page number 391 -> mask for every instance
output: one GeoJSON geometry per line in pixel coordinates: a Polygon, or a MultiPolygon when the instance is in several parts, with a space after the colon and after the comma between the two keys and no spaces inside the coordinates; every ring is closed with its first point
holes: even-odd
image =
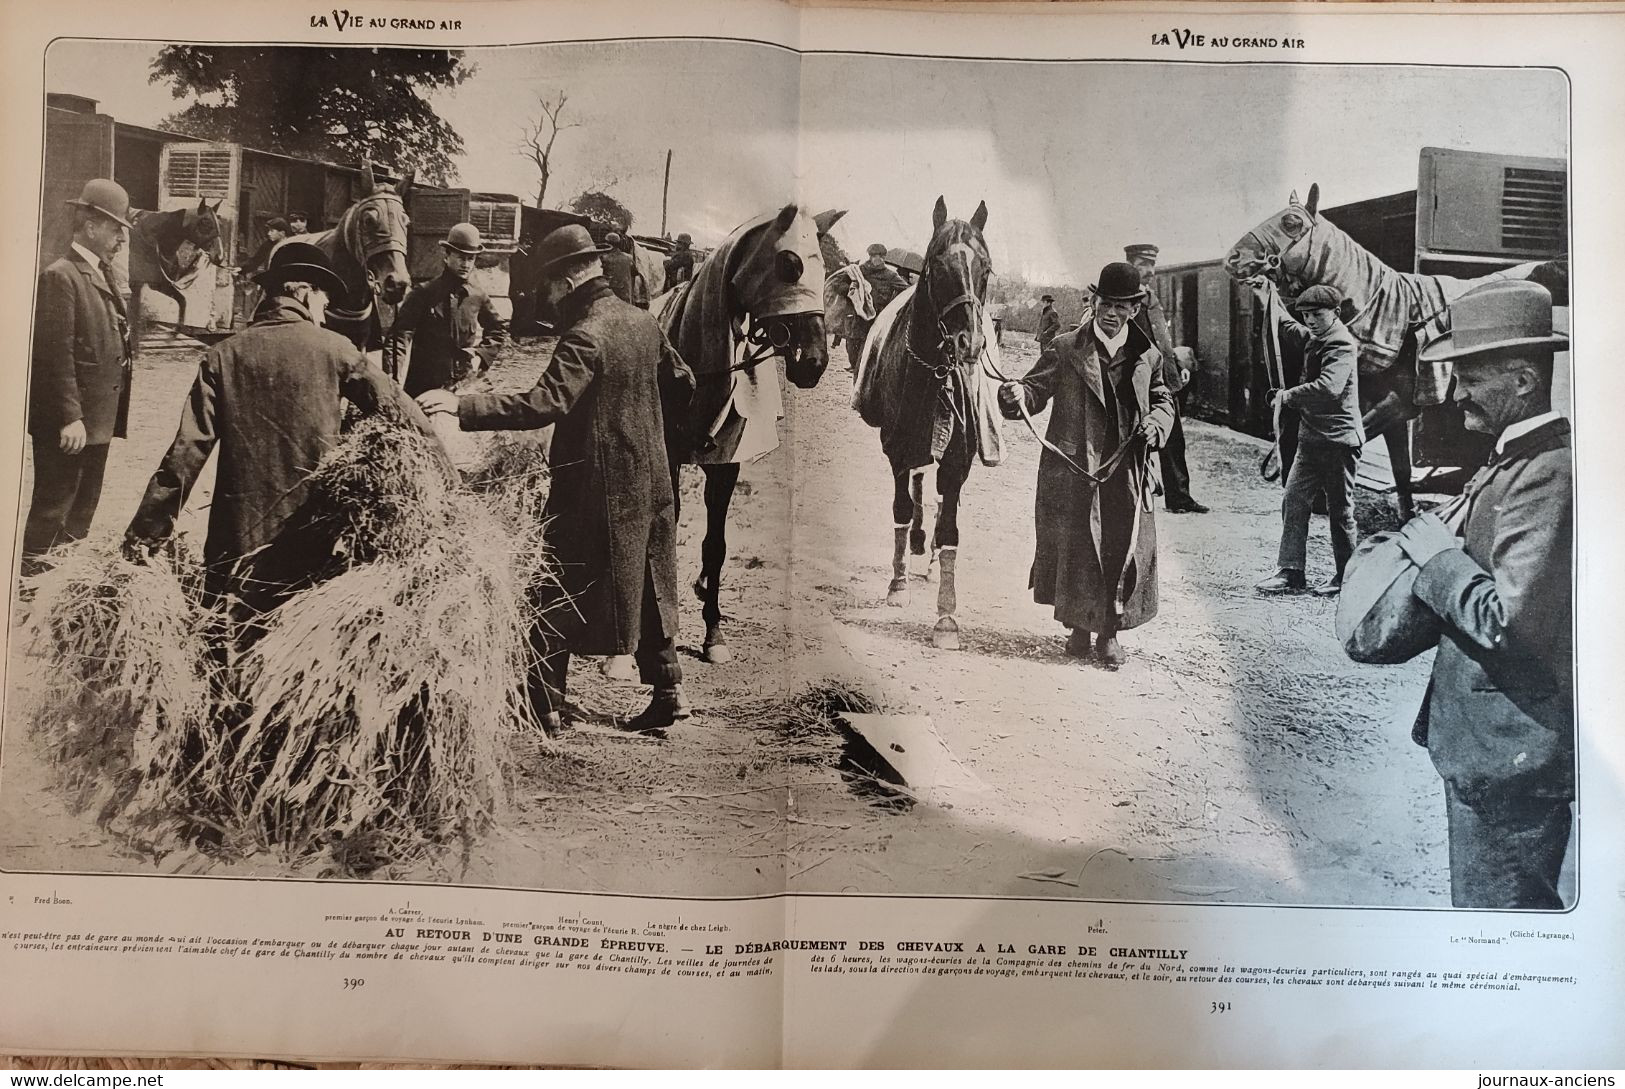
{"type": "Polygon", "coordinates": [[[1232,1007],[1232,1003],[1228,1001],[1213,1001],[1211,1004],[1210,1014],[1217,1014],[1230,1011],[1232,1007]]]}

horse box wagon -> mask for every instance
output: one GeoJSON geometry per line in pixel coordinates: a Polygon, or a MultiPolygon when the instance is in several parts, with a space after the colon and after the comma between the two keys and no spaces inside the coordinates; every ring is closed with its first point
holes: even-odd
{"type": "MultiPolygon", "coordinates": [[[[1400,272],[1474,278],[1533,261],[1561,258],[1568,250],[1567,164],[1564,160],[1425,147],[1420,151],[1417,189],[1322,209],[1321,214],[1384,264],[1400,272]]],[[[1157,270],[1157,285],[1175,342],[1195,350],[1199,366],[1190,386],[1194,412],[1253,434],[1268,435],[1270,426],[1262,326],[1250,289],[1231,278],[1220,259],[1163,266],[1157,270]]],[[[1475,467],[1487,456],[1487,439],[1463,429],[1460,411],[1449,403],[1426,409],[1410,426],[1414,464],[1435,467],[1475,467]]],[[[1563,412],[1569,407],[1568,354],[1560,352],[1554,400],[1563,412]]],[[[1557,322],[1566,330],[1567,296],[1559,292],[1557,322]]]]}

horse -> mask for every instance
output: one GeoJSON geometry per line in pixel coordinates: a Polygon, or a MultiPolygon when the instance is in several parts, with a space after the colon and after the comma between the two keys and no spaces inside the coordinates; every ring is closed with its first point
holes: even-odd
{"type": "Polygon", "coordinates": [[[180,309],[176,325],[186,325],[188,300],[185,291],[207,267],[225,264],[218,210],[222,201],[212,203],[201,197],[196,209],[178,209],[167,212],[132,210],[129,236],[128,269],[132,354],[138,355],[144,326],[142,295],[147,286],[174,300],[180,309]]]}
{"type": "Polygon", "coordinates": [[[940,649],[959,649],[955,577],[959,535],[957,518],[960,494],[975,459],[996,466],[1003,457],[1001,425],[982,370],[996,349],[986,305],[991,264],[983,234],[988,212],[984,201],[967,221],[949,219],[944,198],[938,197],[933,214],[933,231],[920,279],[893,299],[877,318],[863,347],[852,404],[866,423],[877,428],[894,477],[892,575],[886,603],[902,608],[908,597],[905,545],[916,555],[925,555],[923,474],[934,465],[939,504],[929,548],[934,566],[941,566],[933,644],[940,649]]]}
{"type": "Polygon", "coordinates": [[[407,254],[409,218],[405,206],[414,179],[409,173],[397,187],[376,180],[370,163],[363,163],[360,177],[365,194],[345,211],[333,229],[296,237],[300,240],[320,249],[346,286],[343,295],[328,300],[325,326],[344,335],[365,352],[381,351],[386,327],[378,308],[380,303],[393,307],[402,301],[410,285],[407,254]]]}
{"type": "Polygon", "coordinates": [[[1286,206],[1247,233],[1231,247],[1221,265],[1233,278],[1244,281],[1264,277],[1272,281],[1284,296],[1294,297],[1313,284],[1331,285],[1343,296],[1347,327],[1359,341],[1359,391],[1366,433],[1383,435],[1390,454],[1401,519],[1413,514],[1409,425],[1428,406],[1445,403],[1453,373],[1447,364],[1417,369],[1417,352],[1449,329],[1448,306],[1453,300],[1482,283],[1499,279],[1561,280],[1566,300],[1566,262],[1530,262],[1474,279],[1400,272],[1389,267],[1318,212],[1319,184],[1311,185],[1307,203],[1300,203],[1295,190],[1286,206]]]}
{"type": "Polygon", "coordinates": [[[721,623],[720,588],[726,553],[726,520],[742,463],[760,458],[778,446],[782,404],[775,358],[784,360],[787,378],[800,389],[813,389],[824,374],[828,360],[822,302],[824,271],[819,240],[845,212],[831,211],[812,216],[793,204],[740,226],[697,267],[693,277],[652,300],[651,307],[668,339],[696,377],[696,392],[684,417],[668,422],[674,490],[681,463],[699,464],[704,474],[707,527],[702,546],[701,573],[692,588],[701,603],[705,629],[702,658],[720,664],[732,658],[721,623]]]}

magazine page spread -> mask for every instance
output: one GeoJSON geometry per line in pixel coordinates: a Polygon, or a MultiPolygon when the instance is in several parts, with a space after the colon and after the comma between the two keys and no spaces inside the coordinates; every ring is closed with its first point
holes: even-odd
{"type": "Polygon", "coordinates": [[[7,18],[5,334],[17,396],[3,420],[13,538],[0,747],[1,1047],[23,1052],[711,1066],[1618,1066],[1624,757],[1617,721],[1612,402],[1622,383],[1600,359],[1621,330],[1604,278],[1621,228],[1617,9],[984,6],[795,6],[764,0],[664,6],[511,1],[269,9],[67,3],[7,18]]]}

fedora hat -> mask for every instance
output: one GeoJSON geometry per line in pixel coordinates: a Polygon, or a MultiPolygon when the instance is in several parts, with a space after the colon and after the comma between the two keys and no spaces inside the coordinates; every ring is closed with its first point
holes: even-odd
{"type": "Polygon", "coordinates": [[[345,290],[344,282],[331,267],[325,254],[315,246],[304,242],[288,241],[280,244],[273,252],[267,269],[254,277],[256,283],[268,290],[274,290],[289,282],[304,282],[331,294],[339,294],[345,290]]]}
{"type": "Polygon", "coordinates": [[[572,224],[555,229],[541,240],[537,252],[539,271],[545,274],[558,265],[567,261],[600,256],[610,251],[611,246],[595,244],[586,228],[572,224]]]}
{"type": "Polygon", "coordinates": [[[483,251],[484,247],[477,227],[468,223],[458,223],[449,229],[446,238],[440,241],[440,246],[471,256],[477,255],[483,251]]]}
{"type": "Polygon", "coordinates": [[[1090,291],[1103,300],[1118,301],[1138,301],[1147,294],[1141,281],[1140,272],[1132,263],[1118,261],[1105,265],[1101,271],[1097,284],[1090,285],[1090,291]]]}
{"type": "Polygon", "coordinates": [[[1463,361],[1497,352],[1528,348],[1549,348],[1561,350],[1567,347],[1568,337],[1553,330],[1552,297],[1546,288],[1527,280],[1495,281],[1472,290],[1457,299],[1449,306],[1450,332],[1428,345],[1418,357],[1425,362],[1448,360],[1463,361]]]}
{"type": "Polygon", "coordinates": [[[79,199],[70,199],[65,203],[91,209],[114,220],[126,228],[133,227],[129,221],[130,199],[126,190],[116,182],[106,178],[97,178],[85,182],[79,199]]]}

